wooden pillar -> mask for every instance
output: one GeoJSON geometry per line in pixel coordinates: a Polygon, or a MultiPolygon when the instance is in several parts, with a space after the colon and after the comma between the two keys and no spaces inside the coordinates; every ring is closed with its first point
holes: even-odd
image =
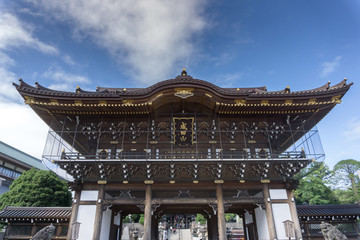
{"type": "Polygon", "coordinates": [[[294,223],[295,237],[297,239],[302,239],[302,236],[301,229],[299,221],[296,207],[294,198],[294,194],[292,190],[288,189],[287,190],[288,202],[292,219],[293,223],[294,223]]]}
{"type": "Polygon", "coordinates": [[[123,238],[122,237],[122,235],[123,231],[122,233],[123,227],[123,220],[125,219],[126,215],[127,214],[122,214],[121,212],[120,219],[119,234],[119,239],[123,238]]]}
{"type": "Polygon", "coordinates": [[[264,183],[263,186],[264,203],[265,203],[266,216],[268,227],[269,236],[270,240],[272,240],[277,239],[275,226],[272,208],[271,204],[270,200],[271,201],[270,197],[269,188],[267,183],[264,183]]]}
{"type": "Polygon", "coordinates": [[[96,210],[94,223],[93,240],[99,240],[100,238],[101,229],[103,213],[103,205],[104,191],[105,185],[103,184],[101,185],[99,185],[98,198],[97,202],[96,203],[96,210]]]}
{"type": "Polygon", "coordinates": [[[225,240],[227,239],[226,230],[225,213],[223,196],[222,185],[220,184],[216,184],[217,205],[217,212],[218,226],[218,230],[219,240],[225,240]]]}
{"type": "Polygon", "coordinates": [[[213,239],[212,223],[211,221],[212,219],[210,214],[207,219],[207,229],[208,239],[210,239],[208,240],[213,239]]]}
{"type": "Polygon", "coordinates": [[[153,240],[157,240],[158,238],[158,223],[157,218],[155,214],[153,214],[151,223],[152,227],[150,228],[152,228],[151,233],[151,239],[153,240]]]}
{"type": "Polygon", "coordinates": [[[245,211],[242,211],[238,213],[238,215],[242,220],[243,229],[244,233],[244,238],[245,240],[249,240],[249,239],[246,235],[246,231],[245,216],[245,211]]]}
{"type": "Polygon", "coordinates": [[[259,239],[258,236],[258,231],[256,219],[255,209],[253,209],[251,213],[252,214],[253,224],[255,239],[259,239]]]}
{"type": "Polygon", "coordinates": [[[214,240],[218,239],[218,219],[216,215],[213,215],[211,219],[211,229],[210,229],[212,232],[212,237],[214,238],[207,238],[210,240],[210,239],[214,239],[214,240]]]}
{"type": "Polygon", "coordinates": [[[72,212],[69,224],[67,236],[67,240],[71,240],[72,229],[73,227],[73,223],[77,221],[78,213],[80,202],[81,190],[75,190],[74,201],[73,199],[72,208],[72,212]]]}
{"type": "Polygon", "coordinates": [[[151,207],[152,189],[151,184],[146,184],[145,202],[144,217],[144,231],[143,240],[151,240],[151,207]]]}

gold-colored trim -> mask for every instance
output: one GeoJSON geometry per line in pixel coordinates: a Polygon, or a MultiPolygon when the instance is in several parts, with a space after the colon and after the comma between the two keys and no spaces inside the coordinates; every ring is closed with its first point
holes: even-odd
{"type": "Polygon", "coordinates": [[[99,101],[98,104],[98,106],[107,106],[107,101],[99,101]]]}
{"type": "Polygon", "coordinates": [[[205,93],[205,97],[206,96],[210,98],[212,98],[212,95],[211,95],[207,93],[205,93]]]}
{"type": "Polygon", "coordinates": [[[193,180],[194,185],[195,184],[198,184],[200,182],[197,180],[193,180]]]}
{"type": "Polygon", "coordinates": [[[269,104],[269,100],[262,100],[261,102],[261,106],[268,106],[269,104]]]}
{"type": "Polygon", "coordinates": [[[268,179],[261,179],[261,183],[270,183],[270,180],[268,179]]]}
{"type": "Polygon", "coordinates": [[[133,106],[134,104],[133,105],[133,100],[123,100],[122,103],[123,106],[133,106]]]}
{"type": "Polygon", "coordinates": [[[59,105],[58,100],[54,99],[50,99],[50,104],[53,105],[59,105]]]}
{"type": "Polygon", "coordinates": [[[125,181],[124,179],[123,184],[128,184],[129,183],[126,179],[125,181]]]}
{"type": "Polygon", "coordinates": [[[179,98],[185,99],[189,97],[190,97],[194,96],[194,92],[193,94],[194,89],[192,88],[176,88],[174,89],[175,91],[174,96],[181,97],[179,98]]]}
{"type": "Polygon", "coordinates": [[[25,96],[25,102],[24,100],[25,104],[36,104],[35,99],[33,97],[25,96]]]}
{"type": "Polygon", "coordinates": [[[235,100],[235,105],[242,106],[248,105],[246,103],[246,100],[240,99],[235,99],[234,102],[235,100]]]}
{"type": "Polygon", "coordinates": [[[145,180],[144,183],[147,184],[153,184],[155,182],[152,180],[145,180]]]}
{"type": "Polygon", "coordinates": [[[224,182],[224,180],[218,179],[219,180],[215,180],[214,183],[217,184],[223,184],[224,182]]]}
{"type": "Polygon", "coordinates": [[[105,180],[98,180],[97,183],[101,185],[107,184],[107,181],[105,180]]]}
{"type": "Polygon", "coordinates": [[[239,180],[240,183],[245,183],[247,181],[243,180],[239,180]]]}
{"type": "Polygon", "coordinates": [[[176,181],[172,180],[168,182],[171,184],[175,184],[175,182],[176,181]]]}
{"type": "MultiPolygon", "coordinates": [[[[81,100],[75,100],[74,103],[75,106],[82,106],[83,104],[81,100]]],[[[57,104],[56,103],[56,105],[57,105],[57,104]]]]}
{"type": "Polygon", "coordinates": [[[163,96],[163,93],[159,93],[161,94],[156,95],[155,99],[160,97],[163,96]]]}
{"type": "Polygon", "coordinates": [[[292,105],[293,104],[293,100],[291,99],[285,100],[285,103],[283,104],[288,105],[292,105]]]}
{"type": "Polygon", "coordinates": [[[308,104],[312,105],[317,103],[317,99],[315,98],[311,99],[309,99],[308,102],[308,104]]]}
{"type": "Polygon", "coordinates": [[[341,102],[341,98],[340,100],[341,96],[342,95],[339,95],[332,97],[331,100],[333,103],[340,104],[341,102]]]}
{"type": "Polygon", "coordinates": [[[174,144],[176,144],[176,139],[175,135],[176,131],[175,124],[175,120],[191,120],[191,145],[195,143],[193,142],[194,136],[194,117],[190,117],[186,118],[182,117],[173,117],[173,126],[174,126],[173,130],[174,144]]]}

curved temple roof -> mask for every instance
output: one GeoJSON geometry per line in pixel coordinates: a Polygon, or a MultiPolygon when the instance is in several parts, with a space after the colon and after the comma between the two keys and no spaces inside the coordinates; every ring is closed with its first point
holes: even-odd
{"type": "Polygon", "coordinates": [[[157,83],[146,88],[113,88],[97,87],[96,91],[87,91],[83,90],[79,87],[77,87],[75,92],[69,92],[53,90],[42,86],[36,82],[36,86],[34,87],[27,84],[21,79],[19,80],[20,84],[13,84],[22,95],[37,96],[61,97],[92,98],[94,97],[99,98],[133,98],[146,98],[155,95],[160,92],[168,89],[179,88],[193,88],[205,91],[216,95],[223,98],[246,97],[286,97],[307,96],[329,94],[343,90],[348,90],[352,83],[347,84],[346,79],[331,87],[329,82],[319,88],[308,90],[291,92],[289,87],[278,91],[267,91],[266,87],[234,88],[222,88],[204,80],[195,79],[188,75],[183,76],[181,75],[173,79],[165,80],[157,83]]]}
{"type": "Polygon", "coordinates": [[[320,121],[336,104],[340,103],[343,96],[349,89],[352,83],[348,84],[346,79],[333,86],[328,83],[316,89],[292,92],[289,87],[279,91],[267,91],[266,87],[238,88],[221,88],[209,82],[193,78],[182,71],[181,75],[173,79],[162,81],[146,88],[108,88],[98,87],[96,91],[85,91],[78,87],[75,92],[58,91],[46,88],[36,82],[36,86],[30,86],[20,79],[20,84],[13,84],[25,100],[42,119],[49,124],[52,114],[74,114],[78,115],[85,114],[109,114],[113,115],[128,114],[148,114],[169,104],[183,102],[190,106],[194,103],[200,103],[212,112],[229,115],[248,114],[278,114],[285,115],[292,114],[313,114],[316,121],[320,121]]]}

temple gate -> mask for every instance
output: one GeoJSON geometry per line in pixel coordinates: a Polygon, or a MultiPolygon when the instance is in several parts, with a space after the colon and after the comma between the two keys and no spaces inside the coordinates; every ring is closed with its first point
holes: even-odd
{"type": "Polygon", "coordinates": [[[312,161],[324,158],[315,125],[336,105],[351,86],[345,80],[334,86],[329,83],[317,89],[291,93],[289,86],[280,91],[270,92],[265,87],[251,88],[222,88],[205,81],[192,78],[184,69],[180,76],[153,85],[147,88],[99,88],[94,92],[85,91],[78,87],[75,92],[65,92],[48,89],[37,83],[35,88],[20,80],[20,84],[15,86],[26,102],[50,127],[43,158],[55,163],[72,177],[71,187],[75,192],[69,229],[69,240],[75,223],[80,223],[78,240],[120,239],[123,217],[129,214],[144,213],[144,240],[158,239],[158,223],[162,215],[175,213],[192,214],[200,213],[206,217],[208,226],[208,239],[226,239],[225,212],[236,213],[244,219],[246,239],[287,239],[283,221],[291,221],[294,225],[293,239],[302,239],[292,190],[297,186],[292,177],[312,161]]]}

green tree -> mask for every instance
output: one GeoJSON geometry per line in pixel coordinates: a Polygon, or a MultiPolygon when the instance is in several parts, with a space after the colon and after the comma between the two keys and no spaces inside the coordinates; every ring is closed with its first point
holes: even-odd
{"type": "Polygon", "coordinates": [[[205,224],[206,222],[206,221],[205,217],[201,214],[197,214],[196,218],[196,222],[199,222],[201,224],[205,224]]]}
{"type": "Polygon", "coordinates": [[[232,213],[227,213],[226,212],[225,217],[226,222],[235,222],[236,220],[236,214],[232,213]]]}
{"type": "Polygon", "coordinates": [[[360,169],[360,162],[356,160],[352,159],[346,159],[348,160],[343,160],[337,163],[334,167],[334,179],[336,184],[341,186],[339,187],[342,188],[348,188],[353,194],[355,199],[352,203],[356,202],[360,202],[359,189],[358,191],[359,185],[359,177],[357,173],[360,169]]]}
{"type": "Polygon", "coordinates": [[[353,191],[352,190],[342,189],[335,189],[334,192],[335,196],[338,200],[340,204],[352,204],[356,203],[356,198],[353,191]]]}
{"type": "Polygon", "coordinates": [[[297,204],[308,204],[312,205],[333,204],[338,204],[338,200],[336,199],[335,195],[329,186],[329,181],[331,174],[331,172],[328,167],[324,163],[318,162],[313,162],[296,177],[301,179],[299,181],[299,186],[295,192],[295,196],[297,204]]]}
{"type": "Polygon", "coordinates": [[[68,188],[67,182],[59,178],[55,173],[51,171],[39,170],[34,168],[25,172],[10,185],[10,191],[7,192],[0,196],[0,210],[7,206],[41,207],[70,206],[71,204],[71,193],[68,188]]]}

